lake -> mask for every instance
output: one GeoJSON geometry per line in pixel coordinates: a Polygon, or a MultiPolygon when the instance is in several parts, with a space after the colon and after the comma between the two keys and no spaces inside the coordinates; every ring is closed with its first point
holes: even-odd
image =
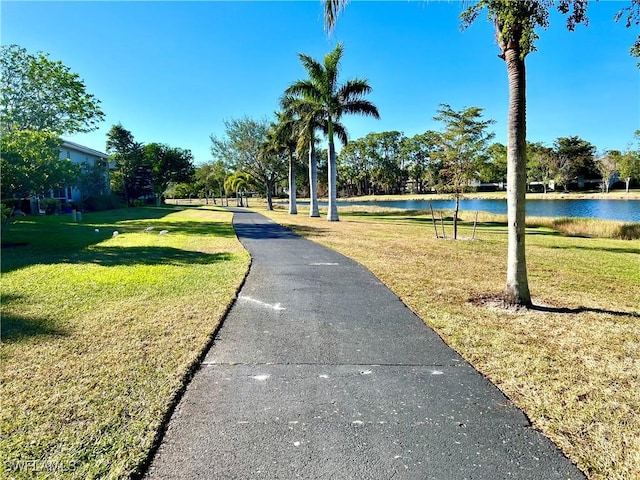
{"type": "MultiPolygon", "coordinates": [[[[640,200],[622,200],[584,199],[562,200],[534,200],[527,200],[526,211],[527,216],[552,217],[583,217],[618,220],[629,222],[640,222],[640,200]]],[[[454,200],[396,200],[394,201],[370,201],[338,202],[338,206],[359,205],[371,205],[407,209],[429,209],[429,203],[435,209],[454,209],[455,205],[454,200]]],[[[461,199],[460,204],[460,210],[476,211],[476,210],[506,215],[507,211],[506,200],[496,199],[461,199]]]]}

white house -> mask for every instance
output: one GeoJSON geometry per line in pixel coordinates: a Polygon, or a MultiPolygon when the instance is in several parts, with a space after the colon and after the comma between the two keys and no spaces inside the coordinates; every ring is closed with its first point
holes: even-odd
{"type": "MultiPolygon", "coordinates": [[[[77,164],[81,165],[84,171],[91,168],[98,167],[104,170],[105,186],[105,191],[99,193],[105,195],[110,193],[109,184],[109,165],[108,156],[104,153],[63,139],[60,149],[60,160],[68,159],[77,164]]],[[[80,204],[82,201],[83,195],[78,185],[69,185],[62,188],[53,189],[38,198],[31,198],[31,208],[32,212],[40,211],[39,198],[54,198],[60,200],[64,209],[66,204],[73,202],[80,204]]]]}

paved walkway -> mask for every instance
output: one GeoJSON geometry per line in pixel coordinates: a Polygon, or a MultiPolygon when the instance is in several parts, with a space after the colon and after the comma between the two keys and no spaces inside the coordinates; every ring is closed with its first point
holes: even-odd
{"type": "Polygon", "coordinates": [[[237,234],[253,259],[250,274],[200,370],[196,373],[175,413],[147,475],[149,479],[475,479],[585,479],[546,437],[531,428],[526,416],[448,346],[365,268],[343,256],[296,235],[256,213],[237,210],[233,220],[237,234]]]}

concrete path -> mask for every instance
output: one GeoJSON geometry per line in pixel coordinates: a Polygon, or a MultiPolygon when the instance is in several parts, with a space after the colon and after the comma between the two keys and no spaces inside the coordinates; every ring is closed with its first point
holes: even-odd
{"type": "Polygon", "coordinates": [[[237,209],[233,220],[238,236],[253,258],[250,274],[203,364],[188,387],[146,477],[150,479],[493,479],[585,479],[582,473],[545,437],[531,428],[526,416],[448,346],[365,268],[343,256],[296,235],[260,215],[237,209]]]}

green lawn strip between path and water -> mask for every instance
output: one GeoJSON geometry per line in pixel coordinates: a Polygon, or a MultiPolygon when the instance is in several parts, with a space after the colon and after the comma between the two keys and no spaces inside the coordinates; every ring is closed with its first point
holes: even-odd
{"type": "Polygon", "coordinates": [[[236,238],[231,222],[232,214],[212,208],[159,207],[126,209],[85,214],[81,223],[73,223],[70,216],[20,217],[3,235],[1,293],[2,309],[0,477],[10,478],[125,478],[137,471],[146,460],[162,422],[184,382],[234,298],[251,261],[236,238]]]}

